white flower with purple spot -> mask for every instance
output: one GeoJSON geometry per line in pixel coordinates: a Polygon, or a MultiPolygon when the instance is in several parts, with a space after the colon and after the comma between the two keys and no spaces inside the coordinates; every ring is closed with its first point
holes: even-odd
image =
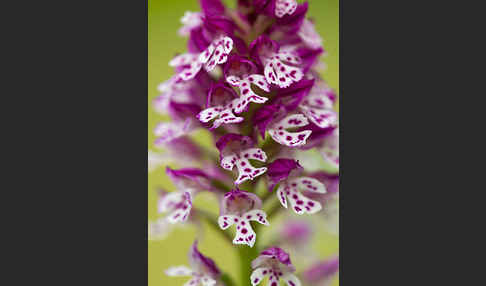
{"type": "Polygon", "coordinates": [[[288,208],[288,202],[289,202],[294,212],[300,215],[305,213],[312,214],[316,213],[322,209],[321,203],[316,200],[313,200],[303,195],[302,192],[307,192],[319,194],[326,194],[326,189],[325,185],[316,179],[311,177],[299,176],[296,174],[301,168],[297,161],[290,159],[285,159],[281,158],[274,161],[267,167],[269,168],[268,175],[274,187],[278,182],[280,184],[277,190],[277,196],[281,204],[286,208],[288,208]]]}
{"type": "Polygon", "coordinates": [[[256,66],[251,61],[239,56],[233,56],[229,61],[224,71],[226,80],[230,85],[238,87],[240,91],[240,99],[235,107],[234,106],[235,113],[240,113],[247,110],[249,102],[253,102],[259,104],[263,104],[269,99],[258,95],[252,90],[252,85],[256,86],[266,92],[270,92],[270,88],[264,76],[256,73],[256,66]]]}
{"type": "Polygon", "coordinates": [[[193,119],[188,118],[184,121],[180,122],[162,122],[158,124],[154,129],[154,133],[157,137],[155,141],[155,145],[160,147],[174,140],[190,133],[194,128],[193,119]]]}
{"type": "Polygon", "coordinates": [[[198,57],[198,62],[204,65],[206,71],[211,71],[215,68],[217,64],[222,64],[226,62],[230,53],[233,48],[233,40],[229,37],[225,36],[221,36],[213,41],[206,49],[206,50],[200,53],[198,57]]]}
{"type": "Polygon", "coordinates": [[[302,62],[301,58],[296,53],[296,52],[290,49],[284,50],[280,50],[278,43],[270,39],[266,35],[262,35],[250,44],[250,52],[253,58],[259,60],[264,67],[264,75],[268,83],[273,84],[281,88],[286,88],[294,83],[299,81],[303,78],[304,74],[300,66],[302,62]]]}
{"type": "Polygon", "coordinates": [[[274,140],[280,144],[285,145],[291,147],[301,146],[306,144],[307,138],[311,135],[312,131],[308,130],[298,131],[293,131],[286,130],[305,126],[309,124],[308,120],[304,115],[300,114],[293,114],[287,116],[281,120],[269,126],[268,130],[269,134],[274,140]]]}
{"type": "Polygon", "coordinates": [[[299,108],[304,115],[314,124],[321,128],[325,128],[336,125],[338,120],[337,113],[333,110],[334,104],[334,93],[332,89],[323,81],[318,81],[312,88],[307,96],[303,98],[303,99],[299,105],[299,108]]]}
{"type": "Polygon", "coordinates": [[[201,70],[202,64],[198,59],[200,54],[194,53],[185,53],[175,57],[169,62],[169,66],[177,68],[180,72],[177,76],[184,80],[189,80],[195,77],[197,73],[201,70]]]}
{"type": "Polygon", "coordinates": [[[192,197],[191,192],[187,191],[175,191],[173,192],[160,194],[158,205],[158,212],[160,213],[167,214],[166,218],[169,223],[173,224],[186,221],[190,213],[192,206],[192,197]]]}
{"type": "Polygon", "coordinates": [[[297,2],[294,0],[276,0],[275,11],[275,15],[280,18],[281,18],[287,14],[292,15],[295,11],[297,7],[297,2]]]}
{"type": "Polygon", "coordinates": [[[184,284],[184,286],[195,286],[199,285],[208,286],[213,286],[219,284],[220,275],[220,271],[212,259],[209,258],[200,253],[197,248],[197,240],[193,244],[189,253],[189,261],[191,268],[184,266],[177,266],[171,267],[165,271],[166,275],[175,277],[182,276],[190,276],[192,277],[189,281],[184,284]]]}
{"type": "Polygon", "coordinates": [[[266,218],[266,213],[261,208],[261,201],[259,197],[254,194],[236,189],[225,194],[222,200],[221,205],[220,215],[218,219],[218,223],[221,229],[226,229],[235,223],[236,227],[236,235],[232,242],[235,244],[246,244],[251,247],[254,246],[256,239],[256,235],[250,223],[251,221],[255,221],[261,224],[268,226],[269,224],[266,218]]]}
{"type": "Polygon", "coordinates": [[[254,260],[252,262],[252,268],[254,269],[250,277],[250,279],[252,286],[258,285],[266,276],[269,276],[268,283],[269,286],[278,286],[280,279],[284,280],[288,286],[300,286],[301,284],[300,280],[293,274],[296,270],[290,260],[288,253],[277,247],[271,247],[261,252],[259,256],[254,260]]]}
{"type": "Polygon", "coordinates": [[[239,99],[235,92],[232,88],[228,86],[223,83],[217,83],[211,87],[207,99],[207,108],[201,111],[197,116],[200,121],[204,123],[214,120],[212,127],[209,129],[214,129],[218,128],[222,124],[234,124],[242,122],[245,119],[242,117],[237,117],[233,112],[234,107],[239,103],[239,99]]]}
{"type": "Polygon", "coordinates": [[[167,167],[166,172],[176,186],[178,191],[168,193],[164,192],[160,192],[159,195],[158,209],[159,213],[168,213],[167,220],[171,223],[186,222],[192,207],[192,199],[198,192],[205,191],[212,191],[213,189],[210,183],[210,179],[208,175],[200,170],[195,168],[186,168],[175,170],[167,167]]]}
{"type": "Polygon", "coordinates": [[[238,176],[235,181],[235,185],[238,185],[248,180],[252,180],[266,172],[267,168],[265,167],[256,168],[251,165],[249,160],[256,160],[264,163],[267,159],[266,153],[261,148],[253,148],[253,141],[247,136],[230,133],[223,136],[217,141],[216,146],[220,152],[220,162],[222,167],[227,170],[233,170],[236,165],[238,172],[238,176]]]}

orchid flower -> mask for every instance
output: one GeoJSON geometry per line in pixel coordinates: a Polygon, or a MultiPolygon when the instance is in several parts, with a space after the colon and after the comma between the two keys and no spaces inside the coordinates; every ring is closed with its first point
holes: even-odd
{"type": "Polygon", "coordinates": [[[207,98],[207,108],[201,111],[197,116],[197,117],[201,122],[206,123],[214,119],[211,129],[216,129],[222,124],[231,124],[243,122],[244,118],[235,116],[233,112],[233,108],[237,106],[239,99],[233,89],[221,82],[212,86],[207,98]]]}
{"type": "Polygon", "coordinates": [[[291,52],[283,51],[279,51],[280,47],[278,43],[272,40],[265,35],[261,35],[250,44],[250,53],[253,59],[260,63],[264,66],[264,74],[267,82],[282,88],[288,87],[293,83],[300,81],[303,77],[303,72],[299,65],[301,64],[301,60],[299,56],[291,52]]]}
{"type": "Polygon", "coordinates": [[[254,246],[256,239],[256,235],[249,221],[255,221],[267,226],[270,225],[266,219],[266,213],[261,208],[261,201],[259,197],[252,193],[247,192],[236,189],[225,194],[221,204],[220,215],[218,219],[218,223],[221,229],[226,229],[236,223],[236,235],[232,242],[235,244],[246,244],[251,247],[254,246]]]}
{"type": "Polygon", "coordinates": [[[307,191],[307,192],[323,194],[326,193],[325,185],[320,182],[315,178],[300,176],[296,174],[301,167],[296,160],[288,159],[277,159],[269,165],[268,175],[273,186],[280,183],[276,194],[281,204],[286,208],[288,208],[287,199],[290,203],[291,207],[295,213],[301,215],[305,213],[314,214],[322,209],[321,205],[318,201],[308,198],[301,193],[307,191]]]}
{"type": "Polygon", "coordinates": [[[256,73],[257,68],[251,61],[239,56],[233,56],[225,67],[225,76],[228,83],[239,88],[240,92],[240,99],[235,107],[235,112],[240,113],[247,110],[247,107],[250,102],[261,104],[266,102],[268,98],[257,95],[252,89],[252,85],[254,85],[266,92],[270,92],[270,88],[263,75],[256,73]]]}
{"type": "Polygon", "coordinates": [[[248,180],[252,180],[266,172],[267,168],[265,167],[255,168],[250,163],[249,159],[265,162],[267,158],[266,154],[261,148],[253,148],[253,142],[250,137],[230,133],[223,136],[217,141],[216,146],[220,152],[220,161],[223,168],[227,170],[232,170],[236,165],[239,175],[235,181],[235,185],[238,185],[248,180]]]}
{"type": "Polygon", "coordinates": [[[186,266],[177,266],[171,267],[165,271],[166,275],[175,277],[180,276],[191,276],[192,278],[184,285],[189,286],[195,286],[199,285],[208,286],[212,286],[217,285],[221,274],[219,269],[213,260],[207,257],[200,253],[197,247],[198,242],[196,240],[191,247],[188,257],[189,259],[190,268],[186,266]]]}
{"type": "Polygon", "coordinates": [[[199,169],[189,168],[174,170],[168,167],[167,167],[166,171],[169,176],[177,187],[177,191],[168,193],[164,192],[160,192],[158,206],[159,213],[169,213],[167,218],[170,223],[186,222],[192,208],[192,198],[199,192],[209,190],[213,190],[210,183],[210,177],[199,169]]]}
{"type": "Polygon", "coordinates": [[[288,286],[300,286],[301,284],[299,279],[292,273],[296,270],[291,262],[290,257],[285,251],[277,247],[271,247],[261,252],[259,256],[252,261],[252,267],[254,270],[251,275],[250,280],[253,286],[258,285],[263,280],[265,276],[269,276],[269,286],[278,286],[280,278],[284,280],[288,286]]]}

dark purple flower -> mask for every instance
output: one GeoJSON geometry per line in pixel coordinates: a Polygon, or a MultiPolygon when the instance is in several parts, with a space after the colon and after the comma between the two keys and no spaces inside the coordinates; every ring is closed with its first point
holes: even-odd
{"type": "Polygon", "coordinates": [[[267,175],[271,184],[268,191],[272,191],[276,184],[282,181],[287,179],[292,171],[302,168],[297,160],[281,158],[277,159],[268,165],[267,175]]]}

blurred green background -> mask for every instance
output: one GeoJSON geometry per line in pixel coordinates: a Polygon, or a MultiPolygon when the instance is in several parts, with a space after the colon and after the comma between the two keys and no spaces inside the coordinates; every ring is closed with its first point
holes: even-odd
{"type": "MultiPolygon", "coordinates": [[[[198,0],[148,0],[148,125],[149,131],[148,135],[149,149],[155,150],[153,143],[155,137],[152,132],[157,123],[169,118],[157,114],[151,106],[151,102],[158,95],[157,85],[169,78],[173,73],[168,63],[176,53],[185,52],[187,39],[177,36],[177,30],[181,27],[180,20],[185,11],[200,11],[198,0]]],[[[167,277],[163,271],[172,265],[187,265],[187,253],[195,238],[199,238],[199,248],[202,253],[213,258],[222,270],[237,278],[239,277],[238,258],[236,252],[214,231],[204,224],[204,236],[200,236],[195,227],[175,228],[164,241],[148,241],[148,280],[149,286],[183,285],[188,278],[167,277]]],[[[316,29],[324,40],[323,45],[328,54],[322,58],[327,67],[322,75],[332,88],[339,91],[339,0],[308,0],[309,4],[308,16],[315,21],[316,29]]],[[[156,187],[162,187],[168,190],[174,190],[174,186],[166,177],[164,168],[159,168],[148,174],[148,215],[150,222],[161,216],[157,212],[156,203],[157,199],[156,192],[156,187]]],[[[315,241],[315,247],[322,258],[338,253],[338,237],[320,233],[315,241]]],[[[215,199],[210,196],[197,196],[196,204],[217,214],[218,208],[215,199]]],[[[237,0],[225,0],[228,6],[233,8],[237,0]]],[[[339,281],[335,279],[331,285],[338,285],[339,281]]],[[[200,137],[206,137],[201,132],[200,137]]]]}

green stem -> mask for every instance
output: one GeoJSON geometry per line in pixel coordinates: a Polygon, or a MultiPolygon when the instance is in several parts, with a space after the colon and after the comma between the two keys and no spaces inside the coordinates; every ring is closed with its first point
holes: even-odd
{"type": "Polygon", "coordinates": [[[238,251],[240,259],[240,286],[246,286],[251,285],[250,281],[250,277],[252,272],[251,262],[258,256],[258,251],[256,246],[252,247],[250,247],[245,245],[241,245],[238,247],[238,251]]]}

